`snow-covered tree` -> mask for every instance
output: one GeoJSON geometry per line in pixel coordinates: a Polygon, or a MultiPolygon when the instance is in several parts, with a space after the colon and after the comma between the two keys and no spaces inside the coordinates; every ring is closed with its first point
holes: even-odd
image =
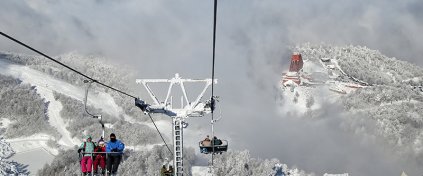
{"type": "Polygon", "coordinates": [[[236,176],[240,175],[259,176],[273,176],[277,173],[281,173],[275,171],[275,165],[281,165],[282,169],[282,173],[285,175],[298,176],[310,176],[314,174],[308,174],[301,170],[295,168],[293,169],[288,168],[286,164],[280,164],[280,161],[276,159],[266,160],[261,159],[251,158],[250,154],[248,150],[240,151],[236,151],[231,150],[221,155],[216,155],[214,163],[215,163],[215,167],[214,171],[217,176],[236,176]]]}
{"type": "MultiPolygon", "coordinates": [[[[46,113],[48,106],[33,87],[27,84],[23,84],[18,80],[11,77],[7,76],[0,75],[0,118],[6,118],[12,122],[5,130],[4,136],[9,137],[29,136],[35,133],[45,132],[46,133],[56,134],[55,129],[50,126],[48,122],[48,117],[46,113]]],[[[57,134],[53,136],[59,137],[57,134]]]]}

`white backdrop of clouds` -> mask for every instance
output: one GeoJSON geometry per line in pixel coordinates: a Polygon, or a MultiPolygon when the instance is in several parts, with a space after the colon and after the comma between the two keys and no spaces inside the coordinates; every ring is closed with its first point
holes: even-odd
{"type": "MultiPolygon", "coordinates": [[[[423,1],[415,0],[391,1],[342,0],[338,1],[328,0],[311,1],[307,0],[288,1],[274,0],[259,1],[249,0],[219,0],[217,35],[216,75],[220,80],[215,90],[222,98],[222,107],[225,117],[217,127],[222,136],[233,138],[233,147],[250,149],[255,156],[269,157],[274,156],[291,165],[297,165],[301,168],[319,173],[327,171],[341,172],[345,171],[359,175],[399,175],[401,169],[406,167],[414,173],[421,171],[412,164],[405,166],[403,161],[378,150],[378,143],[364,145],[354,142],[355,137],[341,130],[340,111],[328,110],[328,121],[317,121],[294,120],[280,115],[274,107],[275,85],[279,78],[281,71],[286,68],[290,57],[288,46],[303,42],[324,43],[338,45],[362,45],[378,50],[389,56],[423,65],[423,35],[423,1]]],[[[0,30],[13,36],[51,55],[57,55],[73,51],[85,54],[101,55],[118,64],[127,64],[136,69],[141,78],[168,78],[178,71],[182,76],[198,78],[210,77],[211,69],[213,1],[185,0],[176,1],[154,0],[91,1],[83,0],[41,0],[29,1],[1,0],[0,5],[0,30]]],[[[0,37],[0,50],[29,53],[26,49],[0,37]]]]}

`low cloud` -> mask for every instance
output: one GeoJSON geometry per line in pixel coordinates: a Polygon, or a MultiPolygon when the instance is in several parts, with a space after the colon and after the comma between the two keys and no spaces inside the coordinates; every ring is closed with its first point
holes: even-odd
{"type": "MultiPolygon", "coordinates": [[[[279,114],[274,102],[278,92],[277,83],[283,70],[287,68],[291,52],[288,47],[302,42],[323,43],[338,45],[360,45],[379,50],[390,57],[396,57],[423,66],[422,52],[423,44],[423,24],[422,18],[423,3],[417,0],[393,1],[378,0],[374,1],[354,0],[336,2],[327,0],[315,1],[286,1],[272,0],[266,1],[235,0],[231,1],[219,1],[217,34],[216,73],[219,83],[216,87],[216,93],[221,96],[221,102],[224,118],[216,126],[218,134],[232,139],[231,146],[237,149],[246,148],[259,157],[277,157],[282,161],[308,171],[325,172],[349,172],[355,175],[397,175],[404,165],[415,173],[418,167],[406,166],[401,159],[396,159],[384,150],[380,151],[382,145],[377,142],[361,143],[357,136],[341,128],[346,119],[340,115],[342,107],[335,109],[323,109],[325,118],[311,120],[279,114]]],[[[23,1],[5,0],[0,3],[0,30],[52,55],[57,55],[74,51],[84,54],[101,55],[116,63],[130,65],[136,70],[140,78],[167,78],[178,72],[184,77],[199,78],[210,77],[211,69],[213,2],[189,0],[183,1],[148,1],[144,0],[104,1],[67,0],[49,1],[23,1]]],[[[4,38],[0,38],[0,49],[4,51],[29,52],[4,38]]],[[[206,119],[204,125],[209,125],[206,119]]]]}

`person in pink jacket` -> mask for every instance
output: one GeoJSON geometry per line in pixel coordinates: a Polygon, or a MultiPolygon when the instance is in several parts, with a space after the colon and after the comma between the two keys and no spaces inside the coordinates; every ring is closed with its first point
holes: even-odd
{"type": "Polygon", "coordinates": [[[92,157],[92,153],[96,147],[95,143],[91,141],[93,140],[89,134],[86,138],[86,141],[81,144],[77,152],[81,154],[82,151],[82,156],[83,156],[80,163],[81,165],[81,171],[82,171],[84,175],[88,175],[91,173],[92,169],[92,161],[93,163],[92,157]]]}

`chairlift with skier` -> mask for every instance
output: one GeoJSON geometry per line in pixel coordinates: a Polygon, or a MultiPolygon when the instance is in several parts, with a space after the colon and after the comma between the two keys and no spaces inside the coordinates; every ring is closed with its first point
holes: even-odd
{"type": "MultiPolygon", "coordinates": [[[[222,154],[222,153],[227,151],[228,147],[228,142],[229,141],[220,139],[215,136],[214,135],[214,123],[220,120],[222,116],[221,117],[221,112],[219,107],[220,117],[217,119],[212,119],[211,123],[212,129],[212,134],[213,138],[211,140],[208,134],[204,140],[203,140],[199,142],[199,144],[200,152],[204,154],[222,154]]],[[[212,97],[206,104],[206,106],[209,106],[213,112],[215,109],[216,102],[218,98],[219,97],[212,97]]]]}

